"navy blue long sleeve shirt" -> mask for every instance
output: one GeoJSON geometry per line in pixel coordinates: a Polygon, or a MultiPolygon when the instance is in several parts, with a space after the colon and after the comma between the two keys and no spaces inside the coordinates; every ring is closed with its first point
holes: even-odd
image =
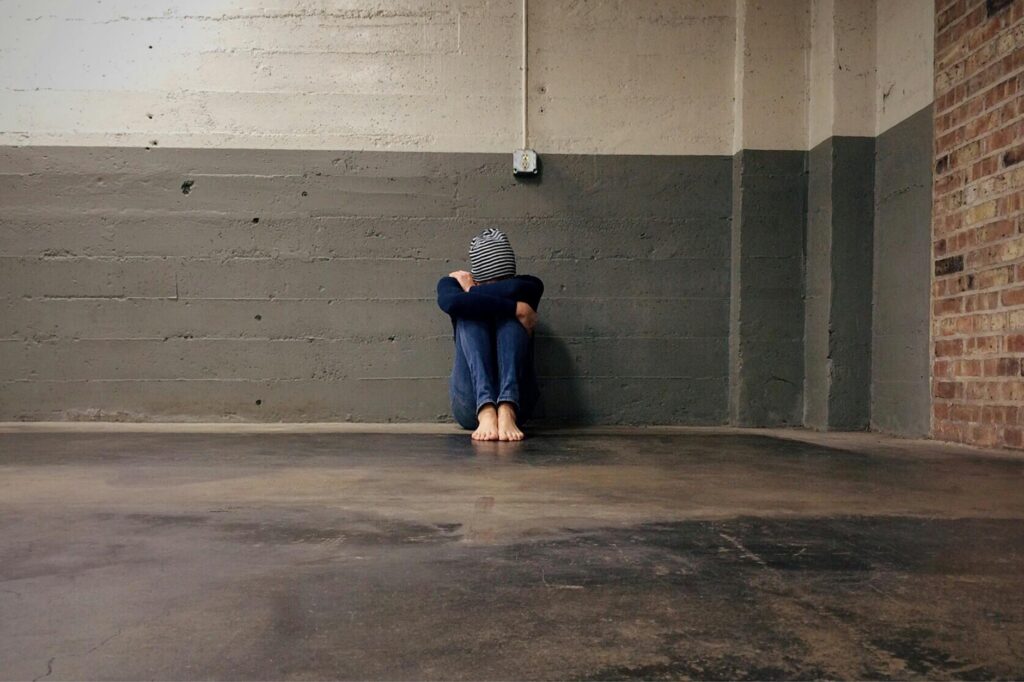
{"type": "Polygon", "coordinates": [[[516,313],[516,302],[521,301],[527,303],[536,311],[544,290],[544,285],[539,278],[528,275],[520,275],[488,284],[473,286],[469,292],[464,291],[458,281],[452,277],[442,277],[437,286],[438,306],[453,319],[453,325],[456,318],[477,319],[495,317],[514,317],[516,313]]]}

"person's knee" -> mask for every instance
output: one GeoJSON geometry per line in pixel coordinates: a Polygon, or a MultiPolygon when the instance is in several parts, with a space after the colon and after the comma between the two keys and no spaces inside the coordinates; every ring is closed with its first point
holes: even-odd
{"type": "Polygon", "coordinates": [[[474,355],[486,352],[493,348],[495,344],[493,327],[490,322],[483,320],[460,320],[456,324],[456,339],[467,355],[474,355]]]}
{"type": "Polygon", "coordinates": [[[476,417],[469,418],[465,415],[455,414],[455,420],[463,430],[474,430],[478,427],[479,423],[476,417]]]}
{"type": "Polygon", "coordinates": [[[495,324],[499,332],[512,333],[528,338],[530,337],[526,329],[520,321],[514,317],[498,319],[495,324]]]}
{"type": "Polygon", "coordinates": [[[463,318],[456,319],[456,333],[475,335],[485,334],[489,336],[491,333],[491,323],[486,320],[463,318]]]}
{"type": "Polygon", "coordinates": [[[452,401],[452,414],[455,420],[463,429],[474,430],[478,427],[478,421],[476,412],[473,406],[473,402],[460,396],[453,396],[452,401]]]}
{"type": "Polygon", "coordinates": [[[496,337],[498,346],[508,347],[518,352],[525,351],[529,346],[531,338],[530,335],[519,321],[515,319],[503,320],[498,324],[496,337]]]}

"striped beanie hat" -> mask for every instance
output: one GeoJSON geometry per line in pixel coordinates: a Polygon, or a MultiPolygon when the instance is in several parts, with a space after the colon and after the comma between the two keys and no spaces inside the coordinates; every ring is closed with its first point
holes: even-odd
{"type": "Polygon", "coordinates": [[[471,275],[476,282],[484,282],[492,279],[516,276],[516,264],[515,255],[506,235],[500,230],[493,228],[488,228],[472,239],[469,251],[469,256],[471,267],[471,275]]]}

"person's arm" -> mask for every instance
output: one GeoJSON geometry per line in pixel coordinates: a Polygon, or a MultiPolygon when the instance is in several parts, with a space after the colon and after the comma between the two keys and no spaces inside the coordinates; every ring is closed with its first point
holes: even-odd
{"type": "Polygon", "coordinates": [[[474,291],[526,303],[536,310],[544,290],[544,285],[540,279],[529,275],[523,275],[489,284],[473,286],[474,291]]]}
{"type": "Polygon", "coordinates": [[[516,302],[515,316],[528,332],[532,334],[538,319],[537,313],[539,302],[544,290],[542,281],[538,278],[527,275],[517,276],[517,277],[492,283],[473,287],[474,291],[504,298],[516,302]]]}
{"type": "Polygon", "coordinates": [[[537,323],[537,312],[544,289],[543,282],[538,278],[527,275],[517,277],[518,283],[516,292],[517,308],[517,317],[519,321],[526,329],[531,336],[537,323]]]}
{"type": "Polygon", "coordinates": [[[516,301],[516,317],[518,321],[526,330],[531,336],[537,323],[538,318],[536,310],[527,303],[522,301],[516,301]]]}
{"type": "Polygon", "coordinates": [[[516,300],[525,302],[529,305],[536,311],[539,307],[539,303],[542,297],[544,290],[543,282],[539,278],[528,275],[523,275],[516,278],[519,282],[517,287],[516,300]]]}
{"type": "Polygon", "coordinates": [[[473,319],[492,317],[517,317],[517,304],[515,300],[485,293],[472,291],[466,292],[454,277],[444,277],[437,284],[438,304],[442,311],[453,317],[459,317],[473,319]]]}

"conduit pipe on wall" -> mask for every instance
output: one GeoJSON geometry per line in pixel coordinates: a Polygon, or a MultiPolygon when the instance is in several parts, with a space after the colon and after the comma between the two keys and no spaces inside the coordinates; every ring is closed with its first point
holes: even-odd
{"type": "Polygon", "coordinates": [[[528,54],[528,0],[522,0],[522,4],[521,13],[522,17],[521,36],[521,68],[522,72],[521,83],[522,125],[522,133],[521,146],[524,150],[529,148],[528,139],[528,54]]]}

